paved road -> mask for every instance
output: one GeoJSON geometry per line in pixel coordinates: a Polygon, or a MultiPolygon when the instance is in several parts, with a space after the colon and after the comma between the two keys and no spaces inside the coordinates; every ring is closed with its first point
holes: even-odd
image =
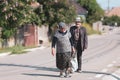
{"type": "Polygon", "coordinates": [[[87,50],[83,53],[83,67],[82,65],[83,72],[81,73],[73,73],[71,78],[60,78],[58,77],[59,73],[58,70],[55,65],[55,57],[53,57],[50,53],[50,47],[44,48],[39,48],[30,52],[26,53],[28,54],[12,55],[8,56],[0,57],[0,80],[74,80],[72,79],[77,80],[120,80],[120,41],[120,29],[119,31],[115,31],[111,33],[100,36],[90,36],[89,39],[89,46],[87,50]]]}

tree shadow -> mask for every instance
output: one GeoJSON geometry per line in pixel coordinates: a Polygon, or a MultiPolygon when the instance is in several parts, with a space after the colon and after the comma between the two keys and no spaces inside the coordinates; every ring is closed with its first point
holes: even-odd
{"type": "Polygon", "coordinates": [[[50,71],[57,72],[60,71],[56,68],[46,67],[42,66],[44,67],[40,66],[36,66],[28,65],[14,64],[0,64],[0,66],[14,66],[19,67],[32,68],[37,70],[50,71]]]}
{"type": "Polygon", "coordinates": [[[60,77],[57,75],[45,74],[33,74],[23,73],[23,75],[35,76],[39,76],[52,77],[60,77]]]}
{"type": "MultiPolygon", "coordinates": [[[[32,68],[36,70],[40,70],[47,71],[58,72],[60,71],[56,68],[47,67],[43,67],[38,65],[38,66],[27,65],[15,64],[9,64],[3,63],[5,64],[0,64],[0,66],[9,66],[7,67],[11,66],[12,68],[12,66],[17,67],[30,68],[32,68]]],[[[34,74],[30,73],[32,74],[26,73],[21,74],[23,75],[36,76],[40,76],[53,77],[60,77],[58,75],[44,74],[34,74]]]]}

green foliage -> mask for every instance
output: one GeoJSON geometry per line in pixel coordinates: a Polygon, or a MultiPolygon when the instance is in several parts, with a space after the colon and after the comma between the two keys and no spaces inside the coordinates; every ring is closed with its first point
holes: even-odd
{"type": "Polygon", "coordinates": [[[104,17],[103,24],[106,25],[115,26],[115,23],[117,23],[117,26],[120,26],[120,17],[116,16],[112,16],[110,17],[104,17]]]}
{"type": "Polygon", "coordinates": [[[7,39],[14,35],[16,30],[15,28],[9,28],[11,27],[6,28],[8,27],[3,27],[1,37],[3,39],[7,39]]]}
{"type": "Polygon", "coordinates": [[[29,49],[33,48],[37,48],[35,46],[25,47],[21,45],[16,45],[16,46],[4,48],[0,48],[0,53],[9,52],[11,52],[13,54],[18,54],[25,53],[29,51],[29,49]],[[27,51],[27,49],[28,49],[28,50],[27,51]]]}
{"type": "Polygon", "coordinates": [[[45,16],[44,17],[44,21],[42,21],[50,26],[50,27],[56,24],[61,21],[63,21],[67,23],[69,23],[73,21],[75,17],[76,14],[75,9],[74,7],[70,5],[69,0],[56,0],[59,2],[55,2],[55,0],[38,0],[39,3],[43,5],[43,13],[45,16]]]}
{"type": "Polygon", "coordinates": [[[27,52],[25,50],[24,52],[24,47],[19,45],[15,46],[14,46],[11,53],[14,54],[19,54],[27,52]]]}
{"type": "Polygon", "coordinates": [[[102,9],[96,1],[97,0],[78,0],[78,1],[82,7],[86,9],[88,11],[87,18],[86,17],[87,22],[89,22],[91,24],[96,21],[100,20],[103,15],[104,15],[104,11],[102,9]]]}
{"type": "Polygon", "coordinates": [[[88,35],[95,34],[102,34],[98,31],[96,31],[92,29],[92,26],[86,23],[84,23],[83,26],[86,27],[87,33],[88,35]]]}
{"type": "Polygon", "coordinates": [[[70,5],[69,0],[58,0],[58,2],[55,2],[55,0],[33,0],[35,1],[31,0],[7,0],[0,3],[0,25],[3,29],[2,30],[2,38],[5,39],[10,38],[8,37],[14,36],[14,34],[19,26],[29,23],[34,23],[38,25],[44,24],[44,23],[49,25],[50,27],[56,24],[61,21],[63,21],[67,23],[71,22],[73,21],[76,14],[75,13],[75,9],[74,7],[70,5]],[[31,7],[31,3],[37,2],[36,1],[40,3],[40,6],[37,8],[33,8],[31,7]]]}
{"type": "Polygon", "coordinates": [[[42,18],[42,22],[43,24],[47,24],[49,28],[48,34],[49,38],[50,41],[51,37],[51,36],[53,32],[53,27],[55,27],[58,23],[62,21],[68,23],[72,22],[73,21],[74,21],[76,14],[76,12],[75,7],[70,4],[69,0],[57,0],[57,2],[54,0],[37,0],[39,3],[43,5],[43,12],[41,14],[44,16],[39,18],[42,18]]]}
{"type": "Polygon", "coordinates": [[[4,1],[0,3],[0,12],[1,10],[0,15],[0,25],[3,29],[2,28],[3,32],[2,30],[3,34],[2,32],[2,38],[5,38],[6,39],[14,35],[14,34],[17,29],[17,27],[18,27],[25,24],[30,23],[34,23],[40,25],[41,22],[37,15],[34,13],[34,9],[32,8],[30,4],[32,1],[33,0],[7,0],[5,1],[4,1]]]}

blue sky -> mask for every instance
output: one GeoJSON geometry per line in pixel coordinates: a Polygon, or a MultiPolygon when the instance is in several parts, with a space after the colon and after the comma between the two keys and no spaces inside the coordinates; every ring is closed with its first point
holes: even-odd
{"type": "MultiPolygon", "coordinates": [[[[109,0],[109,5],[110,9],[113,7],[118,7],[119,6],[120,8],[120,0],[109,0]]],[[[108,0],[96,0],[101,7],[106,10],[108,7],[108,0]]]]}

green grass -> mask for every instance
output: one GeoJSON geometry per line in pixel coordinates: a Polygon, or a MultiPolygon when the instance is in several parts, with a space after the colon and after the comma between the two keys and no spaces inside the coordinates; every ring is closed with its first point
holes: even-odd
{"type": "Polygon", "coordinates": [[[13,54],[17,54],[26,53],[24,51],[25,47],[21,46],[14,46],[12,49],[11,53],[13,54]]]}
{"type": "Polygon", "coordinates": [[[16,45],[16,46],[6,48],[2,48],[0,49],[0,53],[11,52],[11,54],[20,54],[28,52],[23,50],[27,49],[34,48],[35,48],[35,46],[25,47],[24,47],[20,45],[16,45]]]}
{"type": "Polygon", "coordinates": [[[93,30],[92,27],[93,26],[88,25],[90,24],[84,23],[83,26],[86,27],[88,35],[97,34],[101,34],[101,32],[93,30]]]}
{"type": "Polygon", "coordinates": [[[10,48],[0,48],[0,53],[9,52],[12,50],[12,47],[8,47],[10,48]]]}

